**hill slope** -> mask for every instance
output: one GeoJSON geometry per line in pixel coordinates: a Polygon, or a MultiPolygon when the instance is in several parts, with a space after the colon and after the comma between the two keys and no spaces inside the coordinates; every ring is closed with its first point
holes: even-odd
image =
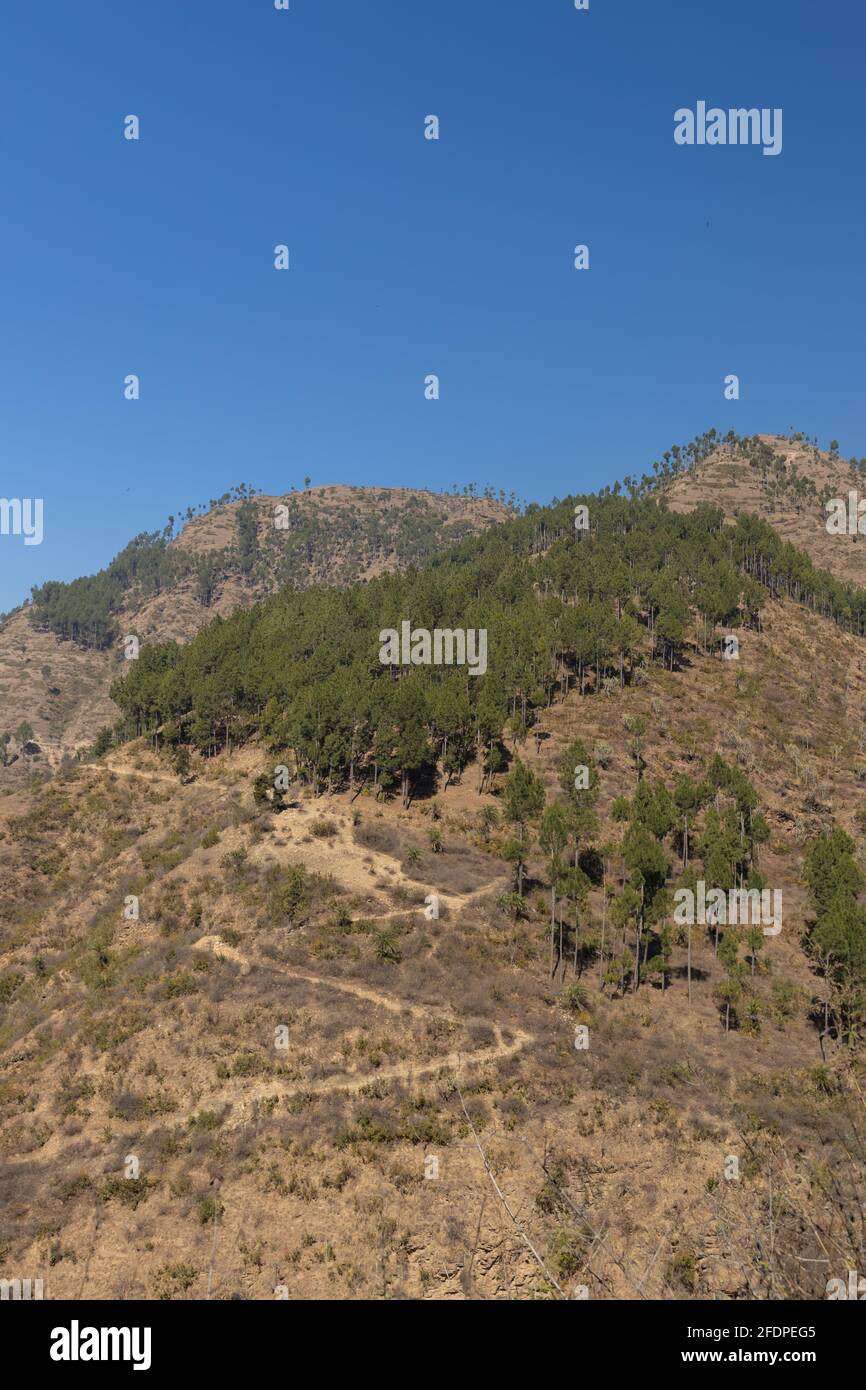
{"type": "Polygon", "coordinates": [[[91,744],[99,729],[115,722],[118,712],[107,696],[111,680],[123,667],[121,638],[132,633],[144,642],[190,639],[210,619],[247,607],[284,584],[300,590],[316,583],[343,585],[424,561],[452,544],[508,517],[507,506],[490,498],[435,494],[418,490],[327,486],[281,497],[260,496],[214,506],[207,514],[191,518],[177,537],[147,537],[130,562],[119,563],[116,582],[78,580],[76,585],[44,586],[41,598],[8,616],[0,628],[0,703],[4,732],[13,733],[23,723],[30,724],[39,753],[22,756],[19,740],[10,744],[10,766],[0,769],[0,782],[14,780],[43,763],[56,766],[63,757],[91,744]],[[276,508],[284,506],[286,530],[276,525],[276,508]],[[81,623],[81,640],[69,640],[81,623]]]}
{"type": "Polygon", "coordinates": [[[729,520],[744,512],[758,515],[769,521],[784,540],[806,552],[815,564],[827,570],[843,581],[861,585],[866,584],[866,535],[828,534],[826,499],[839,497],[847,503],[849,491],[857,491],[859,497],[866,496],[866,472],[857,460],[843,460],[800,437],[761,435],[747,441],[741,440],[715,448],[694,469],[680,475],[661,489],[673,510],[690,511],[703,502],[722,508],[729,520]]]}
{"type": "Polygon", "coordinates": [[[405,576],[378,577],[355,590],[283,593],[176,646],[147,644],[116,692],[138,737],[26,794],[19,786],[0,798],[0,1128],[3,1268],[45,1278],[48,1297],[247,1298],[570,1298],[824,1298],[827,1280],[862,1264],[863,1034],[866,1029],[866,917],[863,913],[866,601],[783,548],[770,527],[707,507],[668,514],[651,500],[589,499],[591,533],[575,534],[572,501],[529,513],[405,576]],[[405,617],[489,627],[488,672],[383,665],[376,653],[379,626],[405,617]],[[781,933],[676,920],[673,892],[697,880],[782,894],[781,933]],[[737,634],[737,660],[722,659],[722,634],[737,634]],[[588,798],[574,773],[586,765],[588,798]]]}
{"type": "Polygon", "coordinates": [[[772,834],[759,859],[764,876],[785,893],[785,931],[763,943],[751,988],[757,1023],[725,1033],[717,1000],[726,971],[709,934],[694,932],[688,988],[684,942],[675,947],[666,984],[649,976],[636,993],[607,986],[595,959],[602,919],[618,953],[619,851],[609,850],[609,899],[598,878],[583,909],[576,969],[565,901],[566,952],[550,973],[547,860],[537,847],[529,855],[526,913],[513,920],[501,779],[481,794],[469,772],[430,802],[301,793],[279,814],[255,802],[251,783],[269,755],[255,743],[229,757],[197,760],[185,785],[140,744],[110,755],[106,764],[66,770],[32,802],[20,795],[0,801],[0,858],[4,888],[4,1078],[0,1090],[5,1266],[44,1276],[49,1296],[271,1299],[281,1286],[294,1298],[556,1298],[583,1283],[594,1297],[822,1297],[826,1274],[854,1259],[857,1103],[847,1049],[836,1040],[820,1046],[809,1008],[822,989],[801,944],[810,912],[801,876],[803,849],[836,809],[862,842],[852,720],[866,698],[865,644],[783,600],[769,605],[762,632],[747,635],[738,668],[691,648],[685,675],[653,669],[645,686],[581,697],[576,690],[539,717],[538,735],[517,751],[555,797],[560,759],[575,735],[602,757],[597,845],[619,843],[615,798],[634,794],[633,720],[646,719],[645,781],[700,775],[714,747],[753,776],[772,834]],[[818,657],[810,707],[786,663],[792,641],[818,657]],[[491,1186],[475,1137],[519,1221],[515,1227],[491,1186]],[[765,1201],[770,1172],[777,1204],[772,1234],[765,1201]],[[730,1154],[740,1158],[740,1181],[722,1180],[730,1154]],[[576,1025],[589,1026],[589,1051],[574,1050],[576,1025]],[[437,919],[423,911],[429,893],[440,899],[437,919]],[[837,1190],[821,1185],[829,1163],[837,1190]],[[540,1270],[523,1237],[543,1253],[540,1270]],[[133,893],[139,916],[123,915],[133,893]]]}

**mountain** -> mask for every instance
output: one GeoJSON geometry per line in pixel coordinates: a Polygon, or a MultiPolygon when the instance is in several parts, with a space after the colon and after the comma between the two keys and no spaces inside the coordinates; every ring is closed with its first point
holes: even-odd
{"type": "Polygon", "coordinates": [[[508,517],[509,505],[491,498],[441,494],[412,489],[359,488],[337,485],[312,488],[280,497],[257,495],[215,504],[202,515],[190,515],[176,537],[167,531],[137,537],[99,576],[40,587],[34,601],[8,615],[0,627],[0,696],[3,724],[0,734],[29,724],[38,752],[23,755],[20,740],[10,741],[8,766],[0,769],[0,782],[15,780],[46,763],[51,766],[91,744],[100,729],[116,722],[117,711],[107,695],[112,679],[123,666],[122,637],[135,634],[142,643],[167,640],[186,641],[216,615],[226,616],[285,585],[298,589],[321,583],[344,585],[425,560],[459,540],[508,517]]]}
{"type": "MultiPolygon", "coordinates": [[[[786,526],[821,524],[820,490],[852,477],[852,465],[803,461],[772,473],[785,441],[703,438],[622,487],[525,509],[416,564],[372,574],[360,585],[281,588],[195,632],[167,632],[114,674],[114,740],[32,788],[10,781],[0,799],[0,1258],[4,1270],[44,1278],[47,1297],[250,1299],[819,1299],[861,1259],[865,981],[866,594],[791,542],[786,526]],[[485,630],[486,670],[389,658],[381,630],[485,630]],[[682,914],[682,894],[749,892],[767,911],[758,923],[682,914]]],[[[248,583],[271,586],[265,563],[248,583]]]]}

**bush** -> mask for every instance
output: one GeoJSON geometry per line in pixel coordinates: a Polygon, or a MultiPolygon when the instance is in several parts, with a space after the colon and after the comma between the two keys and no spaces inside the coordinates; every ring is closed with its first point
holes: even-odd
{"type": "Polygon", "coordinates": [[[212,1224],[218,1221],[224,1210],[223,1206],[215,1197],[207,1196],[200,1201],[197,1208],[197,1213],[198,1219],[201,1225],[205,1225],[212,1224]]]}
{"type": "Polygon", "coordinates": [[[665,1276],[667,1282],[675,1287],[679,1286],[693,1293],[696,1288],[698,1277],[697,1259],[694,1252],[686,1250],[678,1253],[667,1265],[665,1276]]]}
{"type": "Polygon", "coordinates": [[[247,859],[247,851],[243,846],[224,855],[220,862],[221,867],[228,873],[232,873],[239,876],[243,871],[246,865],[247,859]]]}
{"type": "Polygon", "coordinates": [[[291,922],[295,923],[303,919],[309,903],[309,882],[307,872],[301,864],[290,868],[276,889],[274,896],[275,905],[278,913],[291,922]]]}
{"type": "Polygon", "coordinates": [[[214,1111],[203,1110],[190,1117],[189,1123],[190,1127],[205,1131],[210,1131],[219,1128],[223,1122],[223,1116],[214,1111]]]}
{"type": "Polygon", "coordinates": [[[197,985],[193,978],[185,971],[181,971],[166,981],[160,992],[161,997],[166,1000],[188,996],[197,992],[197,985]]]}
{"type": "Polygon", "coordinates": [[[402,959],[402,954],[393,935],[383,932],[376,935],[375,955],[377,959],[394,963],[400,963],[402,959]]]}
{"type": "Polygon", "coordinates": [[[155,1275],[153,1281],[154,1298],[162,1301],[171,1300],[187,1291],[198,1277],[198,1271],[192,1266],[181,1263],[172,1265],[168,1264],[162,1267],[155,1275]]]}
{"type": "Polygon", "coordinates": [[[566,1280],[574,1277],[582,1267],[584,1250],[582,1240],[578,1235],[559,1229],[553,1238],[549,1252],[549,1262],[559,1280],[566,1280]]]}
{"type": "Polygon", "coordinates": [[[118,1200],[134,1209],[149,1195],[149,1186],[147,1178],[142,1176],[134,1179],[128,1179],[118,1175],[113,1175],[104,1182],[101,1189],[101,1194],[104,1201],[118,1200]]]}
{"type": "Polygon", "coordinates": [[[577,1013],[584,1011],[587,1007],[589,1002],[589,993],[586,987],[578,983],[572,983],[563,990],[560,997],[561,1004],[570,1012],[577,1013]]]}
{"type": "Polygon", "coordinates": [[[337,835],[338,831],[337,825],[332,821],[325,818],[318,818],[310,824],[310,831],[312,835],[318,838],[331,838],[337,835]]]}

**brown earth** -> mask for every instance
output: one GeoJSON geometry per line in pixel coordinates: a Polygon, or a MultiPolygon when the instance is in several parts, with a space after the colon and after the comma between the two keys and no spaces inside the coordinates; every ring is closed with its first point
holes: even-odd
{"type": "MultiPolygon", "coordinates": [[[[761,1025],[725,1034],[715,989],[725,975],[709,934],[694,932],[690,1002],[683,946],[676,947],[668,988],[647,982],[634,994],[602,989],[593,957],[550,967],[548,871],[536,847],[529,862],[526,920],[513,920],[502,822],[485,832],[478,810],[501,810],[500,787],[478,794],[478,768],[404,811],[396,801],[301,794],[279,815],[255,805],[251,785],[269,758],[257,745],[194,765],[183,785],[149,747],[133,743],[97,763],[65,767],[32,791],[12,779],[0,788],[0,1277],[43,1278],[47,1297],[503,1299],[598,1298],[823,1298],[826,1279],[863,1265],[863,1223],[855,1214],[864,1153],[862,1056],[818,1035],[823,986],[803,947],[809,911],[801,864],[809,840],[838,821],[866,856],[866,644],[787,601],[766,606],[762,632],[742,631],[739,662],[724,662],[688,645],[681,673],[651,667],[644,683],[554,704],[518,753],[554,793],[560,754],[577,735],[602,762],[598,844],[617,841],[613,798],[633,791],[636,777],[626,719],[645,718],[645,777],[698,776],[716,751],[751,777],[771,831],[759,868],[784,897],[784,931],[762,944],[753,981],[761,1025]],[[303,903],[285,909],[303,865],[303,903]],[[433,853],[434,816],[444,851],[433,853]]],[[[748,504],[840,575],[846,539],[821,536],[820,519],[769,499],[748,468],[720,457],[671,488],[672,506],[714,500],[731,516],[748,504]]],[[[36,699],[48,649],[32,650],[14,618],[5,674],[20,663],[36,699]]],[[[581,933],[613,932],[602,887],[594,887],[581,933]]],[[[141,620],[184,626],[184,598],[141,620]]],[[[220,538],[218,515],[191,524],[205,550],[220,538]]],[[[799,468],[829,485],[807,447],[799,468]]],[[[623,869],[612,847],[606,872],[616,887],[623,869]]],[[[819,463],[841,487],[848,465],[819,463]]]]}
{"type": "MultiPolygon", "coordinates": [[[[216,1298],[407,1298],[561,1298],[584,1285],[592,1297],[821,1297],[826,1276],[854,1256],[820,1178],[828,1144],[843,1143],[860,1100],[847,1049],[821,1048],[807,1006],[822,990],[800,944],[808,910],[800,870],[805,842],[836,815],[865,847],[858,765],[866,687],[866,646],[788,603],[769,604],[763,633],[744,633],[739,664],[690,651],[684,675],[654,670],[646,686],[569,700],[549,711],[520,754],[554,788],[558,756],[572,736],[606,748],[599,842],[612,837],[611,800],[634,782],[626,717],[645,716],[647,777],[695,773],[717,749],[753,777],[773,834],[761,854],[762,873],[785,894],[784,932],[764,945],[756,983],[764,1008],[760,1032],[724,1034],[712,988],[723,976],[709,938],[694,941],[692,1006],[679,953],[668,989],[646,984],[634,997],[602,993],[593,967],[550,974],[544,861],[530,861],[529,920],[515,925],[498,902],[511,877],[498,855],[501,830],[485,845],[476,812],[499,796],[477,793],[475,768],[436,798],[445,852],[428,851],[433,804],[301,797],[278,816],[254,807],[250,784],[267,757],[256,747],[195,765],[195,779],[182,786],[153,753],[137,745],[61,774],[35,799],[15,790],[0,800],[0,850],[6,906],[0,1141],[5,1158],[2,1272],[44,1278],[48,1296],[216,1298]],[[284,923],[271,892],[301,862],[315,885],[303,922],[284,923]],[[775,1184],[774,1256],[768,1268],[767,1180],[775,1184]],[[589,1050],[575,1050],[575,1025],[589,1026],[589,1050]],[[723,1181],[730,1154],[742,1165],[739,1182],[723,1181]],[[441,898],[438,921],[422,910],[429,893],[441,898]],[[128,894],[139,897],[139,919],[122,916],[128,894]],[[586,989],[575,1012],[567,1003],[572,982],[586,989]],[[277,1027],[287,1028],[285,1050],[273,1045],[277,1027]],[[129,1158],[137,1160],[139,1179],[124,1177],[129,1158]]],[[[596,888],[586,929],[604,911],[596,888]]]]}

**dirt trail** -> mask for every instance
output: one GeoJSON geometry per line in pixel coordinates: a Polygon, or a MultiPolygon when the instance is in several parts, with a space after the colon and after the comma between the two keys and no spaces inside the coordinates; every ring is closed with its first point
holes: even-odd
{"type": "MultiPolygon", "coordinates": [[[[379,1080],[412,1080],[448,1069],[457,1071],[462,1064],[476,1064],[512,1056],[534,1040],[532,1035],[518,1029],[510,1030],[514,1040],[506,1042],[502,1028],[492,1020],[473,1016],[461,1017],[440,1006],[418,1004],[398,998],[357,982],[313,973],[297,967],[282,966],[279,971],[286,976],[316,986],[337,990],[397,1014],[409,1014],[425,1021],[435,1017],[453,1025],[465,1027],[482,1026],[491,1029],[495,1038],[494,1044],[469,1053],[456,1049],[424,1063],[405,1061],[380,1068],[360,1076],[332,1076],[319,1081],[282,1086],[273,1081],[263,1081],[244,1088],[239,1096],[237,1088],[225,1088],[207,1100],[209,1104],[231,1103],[238,1108],[225,1127],[233,1128],[249,1119],[249,1111],[258,1101],[296,1096],[311,1096],[339,1091],[356,1093],[379,1080]]],[[[194,944],[199,948],[212,950],[217,954],[230,953],[230,958],[249,969],[253,963],[235,948],[228,948],[216,938],[208,936],[194,944]]]]}
{"type": "MultiPolygon", "coordinates": [[[[276,1088],[274,1083],[261,1082],[245,1089],[238,1113],[229,1119],[224,1127],[229,1130],[248,1120],[247,1110],[260,1100],[277,1099],[282,1097],[311,1096],[336,1092],[357,1093],[381,1080],[414,1080],[446,1070],[456,1071],[464,1064],[472,1065],[495,1060],[514,1055],[533,1039],[527,1034],[518,1033],[512,1043],[505,1043],[497,1026],[483,1020],[497,1033],[498,1041],[493,1046],[466,1053],[455,1050],[424,1063],[405,1061],[382,1067],[362,1076],[349,1078],[334,1076],[321,1081],[276,1088]]],[[[223,1093],[210,1099],[218,1103],[238,1102],[237,1095],[223,1093]]]]}
{"type": "MultiPolygon", "coordinates": [[[[336,843],[313,844],[303,843],[304,858],[313,868],[322,867],[324,871],[334,873],[351,892],[370,892],[369,875],[363,867],[365,859],[372,862],[374,873],[392,879],[391,886],[417,891],[424,887],[419,881],[408,876],[394,857],[386,853],[355,845],[351,837],[351,823],[343,808],[333,807],[328,809],[348,837],[342,836],[336,843]],[[336,867],[333,863],[334,848],[341,850],[341,861],[336,867]]],[[[155,770],[120,767],[106,763],[101,768],[85,767],[88,772],[103,771],[118,777],[131,779],[138,778],[147,782],[171,786],[176,790],[194,783],[181,783],[177,775],[155,770]]],[[[452,910],[466,906],[472,900],[492,891],[496,884],[488,883],[466,893],[452,893],[439,889],[426,889],[426,894],[436,896],[440,903],[452,910]]],[[[233,788],[198,778],[195,783],[199,788],[221,793],[219,800],[230,798],[233,788]]],[[[314,814],[315,807],[300,804],[296,813],[305,818],[314,814]]],[[[265,848],[262,856],[280,862],[284,855],[271,856],[265,848]]],[[[382,916],[398,916],[403,914],[398,910],[382,916]]],[[[295,843],[290,848],[296,851],[301,847],[295,843]]]]}
{"type": "Polygon", "coordinates": [[[103,765],[84,765],[82,770],[87,773],[102,773],[117,777],[132,778],[138,778],[153,782],[169,783],[176,789],[182,785],[178,775],[145,769],[121,768],[107,763],[103,765]]]}
{"type": "MultiPolygon", "coordinates": [[[[225,1087],[209,1098],[209,1104],[232,1104],[235,1110],[226,1127],[233,1128],[247,1121],[251,1107],[261,1100],[325,1094],[335,1092],[357,1093],[377,1081],[410,1080],[448,1070],[456,1071],[463,1064],[479,1064],[513,1056],[534,1040],[532,1035],[517,1029],[509,1030],[510,1041],[506,1041],[501,1027],[489,1018],[460,1017],[447,1008],[431,1004],[423,1005],[407,1001],[354,981],[316,974],[295,966],[277,966],[271,961],[268,968],[276,969],[288,979],[346,994],[392,1013],[426,1021],[436,1018],[456,1027],[485,1027],[493,1033],[494,1043],[469,1051],[453,1049],[428,1061],[402,1061],[359,1075],[333,1075],[320,1080],[283,1086],[275,1080],[225,1087]]],[[[217,935],[205,935],[193,944],[195,949],[211,951],[215,956],[235,962],[243,974],[249,973],[255,963],[245,952],[222,941],[217,935]]],[[[179,787],[179,779],[168,772],[106,766],[103,770],[117,777],[179,787]]],[[[495,884],[487,883],[464,894],[430,890],[428,894],[452,910],[464,908],[471,901],[495,890],[495,884]]],[[[425,905],[418,903],[376,914],[371,920],[378,922],[417,913],[426,914],[425,905]]],[[[396,863],[392,857],[380,852],[368,852],[345,842],[338,846],[342,856],[348,848],[372,858],[379,868],[396,863]]],[[[397,869],[397,883],[417,891],[423,886],[397,869]]],[[[341,878],[355,878],[344,856],[340,862],[341,878]]],[[[369,892],[369,884],[358,875],[352,886],[369,892]]],[[[349,830],[348,820],[340,816],[343,830],[349,830]]],[[[333,859],[334,844],[324,847],[333,859]]],[[[213,792],[226,791],[218,785],[211,786],[213,792]]]]}

